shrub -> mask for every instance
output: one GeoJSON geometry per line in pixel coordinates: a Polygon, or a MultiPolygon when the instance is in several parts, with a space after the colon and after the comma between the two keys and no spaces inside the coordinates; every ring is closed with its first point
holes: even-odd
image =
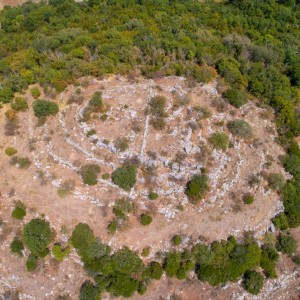
{"type": "Polygon", "coordinates": [[[33,103],[33,107],[34,113],[36,117],[45,117],[50,115],[54,115],[53,116],[57,114],[59,110],[58,105],[54,102],[46,100],[35,100],[33,103]]]}
{"type": "Polygon", "coordinates": [[[101,110],[103,107],[102,93],[100,92],[95,92],[89,102],[89,106],[91,106],[93,111],[95,112],[97,111],[101,111],[101,110]]]}
{"type": "Polygon", "coordinates": [[[143,226],[147,226],[152,223],[152,216],[148,214],[142,214],[140,218],[140,222],[143,226]]]}
{"type": "Polygon", "coordinates": [[[245,272],[243,282],[243,287],[250,293],[256,295],[259,293],[263,286],[264,279],[262,275],[259,273],[253,270],[245,272]]]}
{"type": "Polygon", "coordinates": [[[207,175],[203,174],[199,175],[197,175],[192,178],[187,184],[185,193],[193,202],[197,202],[202,199],[204,195],[208,188],[208,179],[207,175]]]}
{"type": "Polygon", "coordinates": [[[22,251],[23,249],[24,251],[24,248],[23,243],[20,241],[21,240],[15,237],[11,244],[10,245],[10,249],[12,253],[17,254],[20,256],[23,256],[22,251]]]}
{"type": "Polygon", "coordinates": [[[37,268],[38,258],[38,257],[33,254],[30,254],[28,257],[28,258],[26,262],[26,268],[28,272],[30,272],[36,269],[37,268]]]}
{"type": "Polygon", "coordinates": [[[265,275],[269,278],[277,278],[276,269],[275,271],[276,262],[278,261],[279,257],[279,255],[275,248],[271,245],[267,244],[262,246],[262,252],[260,265],[264,270],[265,275]]]}
{"type": "Polygon", "coordinates": [[[67,180],[63,182],[57,190],[57,193],[60,198],[65,198],[67,196],[73,191],[74,187],[74,182],[71,180],[67,180]]]}
{"type": "Polygon", "coordinates": [[[80,173],[84,183],[90,186],[98,184],[97,183],[97,179],[98,175],[100,172],[100,167],[97,165],[93,164],[89,164],[82,167],[81,166],[80,173]]]}
{"type": "Polygon", "coordinates": [[[109,173],[105,173],[102,175],[102,179],[107,180],[110,178],[110,174],[109,173]]]}
{"type": "Polygon", "coordinates": [[[87,138],[88,137],[89,137],[95,134],[96,134],[96,130],[94,129],[92,129],[90,130],[86,133],[87,138]]]}
{"type": "Polygon", "coordinates": [[[63,248],[61,244],[54,244],[52,248],[52,253],[55,259],[60,262],[64,260],[64,258],[68,256],[71,250],[72,249],[68,246],[64,247],[63,248]]]}
{"type": "Polygon", "coordinates": [[[215,132],[210,136],[209,141],[213,146],[215,148],[219,150],[223,150],[224,152],[227,148],[229,143],[229,138],[225,133],[219,132],[215,132]]]}
{"type": "Polygon", "coordinates": [[[165,123],[164,118],[167,117],[167,113],[165,111],[166,102],[166,98],[162,96],[156,96],[152,98],[150,102],[150,111],[152,115],[152,118],[151,123],[156,130],[162,130],[164,129],[166,124],[165,123]]]}
{"type": "Polygon", "coordinates": [[[82,285],[80,289],[80,294],[79,299],[82,300],[100,300],[100,294],[98,289],[93,283],[89,281],[85,281],[82,285]]]}
{"type": "Polygon", "coordinates": [[[252,133],[252,131],[251,127],[246,121],[242,120],[235,120],[230,122],[229,122],[227,126],[231,133],[238,136],[242,138],[247,138],[251,137],[252,133]]]}
{"type": "Polygon", "coordinates": [[[16,154],[17,152],[17,150],[16,149],[12,147],[9,147],[5,149],[5,154],[9,156],[12,156],[16,154]]]}
{"type": "Polygon", "coordinates": [[[156,200],[158,198],[158,194],[155,192],[151,191],[148,196],[150,200],[156,200]]]}
{"type": "Polygon", "coordinates": [[[228,90],[223,94],[224,97],[229,103],[237,108],[239,108],[245,104],[247,103],[248,99],[247,100],[247,95],[245,91],[233,88],[228,90]]]}
{"type": "Polygon", "coordinates": [[[31,161],[26,157],[20,157],[22,158],[18,158],[17,162],[19,166],[19,168],[23,169],[29,167],[31,165],[31,161]]]}
{"type": "Polygon", "coordinates": [[[11,103],[11,108],[16,111],[23,111],[27,109],[28,109],[28,105],[25,99],[20,97],[17,97],[13,100],[15,101],[11,103]]]}
{"type": "Polygon", "coordinates": [[[140,295],[144,295],[147,291],[147,286],[143,283],[140,282],[138,286],[138,289],[137,290],[140,295]]]}
{"type": "Polygon", "coordinates": [[[36,99],[39,98],[41,94],[40,90],[36,87],[35,87],[31,89],[31,94],[35,100],[36,99]]]}
{"type": "Polygon", "coordinates": [[[243,199],[245,204],[248,204],[249,205],[253,203],[254,201],[254,196],[250,194],[245,194],[247,195],[244,195],[243,199]]]}
{"type": "Polygon", "coordinates": [[[142,251],[141,255],[144,257],[148,257],[150,255],[151,247],[149,246],[147,247],[145,247],[142,251]]]}
{"type": "Polygon", "coordinates": [[[26,209],[25,205],[22,202],[18,201],[13,211],[12,212],[12,217],[16,218],[17,219],[23,219],[26,215],[26,209]]]}
{"type": "Polygon", "coordinates": [[[117,230],[118,225],[116,221],[112,221],[111,224],[110,222],[107,228],[109,233],[111,234],[115,234],[117,230]]]}
{"type": "Polygon", "coordinates": [[[277,240],[276,246],[278,250],[279,251],[284,253],[288,255],[291,255],[296,252],[297,247],[297,243],[295,239],[290,235],[286,234],[280,234],[277,240]]]}
{"type": "Polygon", "coordinates": [[[160,263],[155,261],[152,261],[148,266],[146,270],[145,270],[143,275],[147,278],[158,280],[160,279],[163,273],[163,271],[162,267],[160,263]]]}
{"type": "Polygon", "coordinates": [[[289,225],[288,218],[284,213],[282,213],[278,215],[272,219],[272,221],[275,227],[279,229],[284,230],[288,229],[289,225]]]}
{"type": "Polygon", "coordinates": [[[121,188],[127,191],[128,191],[135,185],[136,181],[136,167],[132,165],[123,165],[123,166],[116,169],[112,174],[112,182],[117,185],[121,188]]]}
{"type": "Polygon", "coordinates": [[[115,146],[120,152],[123,152],[127,150],[128,148],[128,139],[126,138],[120,138],[116,141],[115,146]]]}
{"type": "Polygon", "coordinates": [[[278,173],[272,173],[268,174],[266,179],[267,179],[269,187],[273,190],[277,190],[278,191],[282,190],[285,185],[286,182],[284,176],[282,174],[278,173]]]}
{"type": "Polygon", "coordinates": [[[34,256],[36,256],[43,257],[46,252],[47,254],[47,249],[48,245],[51,241],[53,236],[51,231],[49,222],[47,222],[41,219],[37,218],[33,219],[28,223],[24,226],[23,233],[22,237],[25,244],[34,256]]]}
{"type": "Polygon", "coordinates": [[[179,235],[175,235],[174,237],[173,235],[172,241],[175,246],[177,246],[181,244],[182,242],[182,237],[179,235]]]}
{"type": "Polygon", "coordinates": [[[168,252],[164,261],[164,265],[163,266],[166,273],[168,277],[172,277],[176,276],[177,273],[180,268],[181,257],[181,253],[179,252],[168,252]]]}
{"type": "Polygon", "coordinates": [[[5,86],[0,89],[0,103],[7,103],[11,102],[12,98],[13,100],[14,93],[11,88],[10,88],[6,86],[5,86]]]}

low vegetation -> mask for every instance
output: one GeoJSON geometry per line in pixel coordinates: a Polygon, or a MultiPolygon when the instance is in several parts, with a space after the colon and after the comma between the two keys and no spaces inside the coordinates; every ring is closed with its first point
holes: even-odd
{"type": "Polygon", "coordinates": [[[112,182],[117,185],[121,188],[127,191],[128,191],[135,185],[136,181],[136,167],[133,165],[128,165],[126,164],[121,167],[117,168],[112,174],[112,182]]]}
{"type": "Polygon", "coordinates": [[[80,174],[84,183],[85,184],[90,185],[88,186],[96,185],[98,181],[97,182],[98,174],[99,174],[101,170],[99,166],[94,164],[90,164],[88,165],[82,166],[80,170],[80,174]]]}
{"type": "Polygon", "coordinates": [[[208,189],[208,179],[207,175],[203,174],[202,174],[194,176],[187,184],[186,189],[186,194],[193,203],[197,203],[198,202],[204,197],[205,193],[208,189]]]}
{"type": "Polygon", "coordinates": [[[33,110],[36,117],[46,117],[51,115],[53,116],[57,114],[59,110],[58,106],[55,102],[47,100],[35,100],[33,103],[33,110]]]}

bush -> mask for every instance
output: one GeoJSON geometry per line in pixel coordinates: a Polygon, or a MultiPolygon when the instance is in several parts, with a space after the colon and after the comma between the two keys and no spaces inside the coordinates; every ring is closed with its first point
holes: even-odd
{"type": "Polygon", "coordinates": [[[229,103],[237,108],[239,108],[245,104],[247,103],[248,99],[247,100],[247,95],[245,91],[233,88],[228,90],[223,94],[224,97],[229,103]]]}
{"type": "Polygon", "coordinates": [[[26,262],[26,268],[28,272],[30,272],[36,269],[37,268],[38,258],[38,257],[33,254],[30,254],[28,257],[28,258],[26,262]]]}
{"type": "Polygon", "coordinates": [[[82,285],[80,289],[80,294],[79,299],[82,300],[100,300],[100,294],[98,289],[93,283],[89,281],[85,281],[82,285]]]}
{"type": "Polygon", "coordinates": [[[283,175],[279,173],[271,173],[269,174],[268,174],[266,179],[267,179],[269,187],[273,190],[277,190],[278,191],[282,190],[285,185],[286,181],[283,175]]]}
{"type": "Polygon", "coordinates": [[[283,213],[282,213],[278,215],[272,219],[272,221],[275,227],[279,229],[284,230],[288,229],[289,225],[288,221],[288,217],[283,213]]]}
{"type": "Polygon", "coordinates": [[[117,230],[117,228],[118,226],[116,221],[112,221],[111,224],[110,222],[107,228],[109,233],[111,234],[115,234],[117,230]]]}
{"type": "Polygon", "coordinates": [[[246,121],[242,120],[235,120],[228,123],[228,128],[232,134],[236,135],[242,138],[247,138],[251,137],[252,133],[252,131],[251,127],[246,121]]]}
{"type": "Polygon", "coordinates": [[[16,218],[17,219],[21,219],[19,220],[23,219],[26,215],[26,209],[25,205],[22,202],[18,201],[13,211],[12,212],[12,217],[16,218]]]}
{"type": "Polygon", "coordinates": [[[156,200],[158,198],[158,194],[155,192],[151,191],[148,196],[150,200],[156,200]]]}
{"type": "Polygon", "coordinates": [[[95,112],[97,111],[101,111],[101,110],[103,107],[102,93],[100,92],[95,92],[89,102],[89,106],[91,106],[93,111],[95,112]]]}
{"type": "Polygon", "coordinates": [[[33,107],[34,113],[36,117],[45,117],[50,115],[54,115],[53,116],[57,114],[59,110],[58,105],[54,102],[46,100],[35,100],[33,103],[33,107]]]}
{"type": "Polygon", "coordinates": [[[6,86],[5,86],[0,89],[0,103],[8,103],[12,101],[14,94],[14,93],[11,88],[10,88],[6,86]]]}
{"type": "Polygon", "coordinates": [[[23,243],[19,239],[15,237],[11,244],[10,245],[10,249],[12,253],[17,254],[20,256],[23,256],[22,252],[24,249],[23,243]]]}
{"type": "Polygon", "coordinates": [[[144,272],[144,277],[152,279],[159,280],[163,274],[163,270],[161,264],[159,262],[153,261],[148,265],[148,266],[144,272]]]}
{"type": "Polygon", "coordinates": [[[95,134],[96,134],[96,130],[94,129],[92,129],[90,130],[86,133],[87,138],[88,137],[89,137],[95,134]]]}
{"type": "Polygon", "coordinates": [[[128,191],[135,185],[136,181],[136,167],[132,165],[123,165],[123,166],[116,169],[112,174],[112,182],[117,185],[121,188],[127,191],[128,191]]]}
{"type": "Polygon", "coordinates": [[[227,149],[229,142],[229,138],[225,133],[219,132],[215,132],[209,137],[209,141],[213,146],[216,149],[225,151],[227,149]]]}
{"type": "Polygon", "coordinates": [[[15,98],[13,103],[11,103],[11,108],[16,111],[23,111],[27,109],[28,109],[28,105],[25,99],[20,97],[17,97],[15,98]]]}
{"type": "Polygon", "coordinates": [[[23,233],[22,237],[25,244],[34,256],[42,257],[47,253],[47,249],[48,245],[51,241],[53,236],[51,231],[49,222],[47,222],[41,219],[37,218],[33,219],[28,223],[24,226],[23,233]]]}
{"type": "Polygon", "coordinates": [[[264,280],[263,276],[259,273],[253,270],[251,271],[247,271],[244,275],[243,283],[243,287],[250,293],[256,295],[259,293],[263,286],[264,280]]]}
{"type": "Polygon", "coordinates": [[[12,147],[9,147],[5,149],[5,154],[9,156],[12,156],[16,154],[17,152],[17,150],[16,149],[12,147]]]}
{"type": "Polygon", "coordinates": [[[120,152],[123,152],[127,150],[128,148],[128,139],[126,138],[120,138],[116,141],[115,146],[120,152]]]}
{"type": "Polygon", "coordinates": [[[164,129],[166,124],[165,123],[164,118],[167,117],[167,113],[165,112],[166,102],[166,98],[163,96],[156,96],[152,98],[150,102],[150,111],[152,115],[152,118],[151,123],[156,130],[162,130],[164,129]]]}
{"type": "Polygon", "coordinates": [[[286,234],[280,234],[277,240],[276,247],[278,250],[279,251],[288,255],[291,255],[296,252],[297,248],[297,243],[295,239],[290,235],[286,234]]]}
{"type": "Polygon", "coordinates": [[[179,235],[175,235],[174,237],[173,235],[172,241],[175,246],[177,246],[181,244],[182,242],[182,237],[179,235]]]}
{"type": "Polygon", "coordinates": [[[110,174],[109,173],[105,173],[102,175],[102,179],[107,180],[110,178],[110,174]]]}
{"type": "Polygon", "coordinates": [[[203,174],[199,175],[197,175],[192,178],[187,184],[186,190],[185,192],[188,197],[194,202],[197,202],[202,199],[204,195],[208,188],[208,179],[207,175],[203,174]]]}
{"type": "Polygon", "coordinates": [[[152,223],[152,216],[148,214],[142,214],[140,218],[140,223],[144,226],[146,226],[152,223]]]}
{"type": "Polygon", "coordinates": [[[149,246],[147,247],[145,247],[142,251],[141,255],[144,257],[148,257],[150,255],[151,247],[149,246]]]}
{"type": "Polygon", "coordinates": [[[36,87],[35,87],[31,89],[31,94],[35,100],[36,99],[39,98],[41,94],[40,90],[36,87]]]}
{"type": "Polygon", "coordinates": [[[69,246],[63,247],[59,244],[54,244],[52,248],[52,253],[55,259],[60,262],[64,260],[64,258],[68,256],[71,250],[71,248],[69,246]]]}
{"type": "Polygon", "coordinates": [[[90,186],[98,184],[97,183],[97,179],[98,175],[100,172],[100,167],[97,165],[93,164],[89,164],[82,167],[81,166],[80,173],[84,183],[90,186]]]}
{"type": "Polygon", "coordinates": [[[19,168],[23,169],[27,168],[31,165],[31,161],[26,157],[21,157],[23,158],[18,158],[17,162],[19,166],[19,168]]]}
{"type": "Polygon", "coordinates": [[[243,199],[245,204],[248,204],[249,205],[253,203],[254,201],[254,196],[250,194],[245,194],[247,195],[244,195],[243,199]]]}

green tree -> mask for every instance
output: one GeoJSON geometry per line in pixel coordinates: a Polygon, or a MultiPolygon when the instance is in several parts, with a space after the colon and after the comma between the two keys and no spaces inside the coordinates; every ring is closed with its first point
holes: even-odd
{"type": "Polygon", "coordinates": [[[57,114],[59,110],[58,105],[54,102],[46,100],[35,100],[33,103],[33,107],[34,113],[36,117],[45,117],[50,115],[54,115],[53,116],[57,114]]]}
{"type": "Polygon", "coordinates": [[[259,293],[263,286],[264,279],[262,275],[259,273],[253,270],[249,271],[247,271],[244,275],[243,283],[243,287],[250,293],[256,295],[259,293]]]}
{"type": "Polygon", "coordinates": [[[112,179],[113,183],[117,185],[121,188],[127,191],[128,191],[135,185],[136,181],[136,167],[132,165],[126,165],[126,164],[121,167],[117,168],[112,174],[112,179]]]}
{"type": "Polygon", "coordinates": [[[34,256],[43,257],[47,252],[47,248],[52,239],[53,235],[51,231],[49,222],[46,221],[38,218],[35,218],[25,225],[23,231],[23,240],[25,244],[34,256]]]}
{"type": "Polygon", "coordinates": [[[186,194],[193,202],[197,202],[202,199],[204,195],[208,188],[208,179],[207,175],[203,174],[199,175],[197,175],[192,178],[187,184],[186,189],[186,194]]]}

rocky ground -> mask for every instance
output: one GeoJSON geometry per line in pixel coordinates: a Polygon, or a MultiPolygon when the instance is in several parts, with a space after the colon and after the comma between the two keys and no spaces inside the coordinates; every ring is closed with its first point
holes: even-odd
{"type": "MultiPolygon", "coordinates": [[[[82,103],[67,104],[78,87],[70,86],[55,99],[61,108],[57,115],[48,119],[44,125],[38,126],[31,107],[33,100],[29,90],[23,96],[28,100],[30,110],[19,113],[19,133],[15,136],[7,136],[2,129],[1,134],[0,168],[5,177],[0,183],[0,216],[3,221],[1,228],[1,256],[0,294],[10,289],[20,290],[21,299],[54,299],[58,295],[68,294],[71,299],[76,299],[80,285],[86,276],[74,251],[63,263],[58,265],[53,258],[48,259],[33,273],[26,273],[24,259],[12,256],[9,251],[9,245],[24,223],[39,214],[44,214],[56,231],[56,240],[66,241],[76,224],[80,222],[88,223],[97,235],[115,250],[125,245],[140,252],[144,247],[151,245],[151,257],[158,251],[168,250],[171,246],[170,238],[177,233],[184,237],[183,246],[191,245],[200,239],[208,242],[227,238],[230,233],[240,238],[244,231],[253,230],[258,240],[272,228],[270,219],[283,209],[278,194],[269,189],[260,172],[280,172],[286,176],[277,158],[284,152],[276,142],[276,134],[271,112],[250,102],[239,110],[225,103],[218,92],[217,82],[205,85],[192,85],[183,78],[173,77],[151,80],[138,77],[133,79],[114,76],[100,80],[90,78],[81,80],[82,103]],[[140,162],[137,185],[129,193],[122,190],[111,182],[100,177],[97,185],[90,187],[83,184],[78,173],[81,165],[94,162],[101,167],[101,174],[110,173],[127,159],[134,158],[140,162]],[[184,192],[185,183],[205,165],[207,169],[211,189],[199,205],[190,204],[184,192]],[[130,197],[135,203],[134,213],[130,215],[127,225],[113,237],[106,232],[107,225],[113,219],[112,208],[115,201],[122,197],[130,197]],[[167,101],[167,127],[162,131],[155,130],[151,124],[151,117],[147,112],[150,98],[156,95],[166,96],[167,101]],[[107,117],[105,121],[100,119],[100,114],[94,114],[89,122],[81,122],[83,112],[95,91],[102,92],[107,117]],[[236,138],[229,133],[226,124],[233,119],[244,119],[252,126],[253,138],[246,140],[236,138]],[[231,147],[224,152],[213,149],[207,140],[213,132],[224,132],[229,135],[231,147]],[[32,163],[28,169],[21,169],[11,165],[9,157],[5,155],[4,149],[10,146],[16,148],[20,157],[28,157],[32,163]],[[14,204],[19,199],[28,207],[28,213],[22,222],[13,220],[11,214],[14,204]],[[154,217],[152,225],[145,227],[140,225],[138,215],[149,211],[154,217]],[[66,182],[72,183],[72,189],[66,197],[60,198],[57,192],[66,182]],[[129,147],[121,153],[116,147],[116,141],[121,138],[127,138],[129,147]],[[248,192],[255,194],[255,202],[251,205],[245,205],[241,197],[248,192]],[[210,115],[199,123],[199,107],[209,109],[210,115]],[[249,177],[254,174],[260,176],[260,183],[252,187],[248,183],[249,177]],[[148,195],[153,188],[159,195],[158,200],[149,200],[148,195]],[[97,132],[87,138],[87,134],[92,128],[97,132]]],[[[191,278],[187,282],[179,284],[176,280],[164,279],[153,284],[144,299],[168,299],[174,292],[186,299],[251,299],[236,283],[216,290],[191,278]]],[[[257,299],[288,299],[297,294],[298,274],[289,260],[282,258],[279,267],[279,278],[266,283],[263,293],[257,299]]],[[[0,111],[0,125],[3,129],[6,123],[5,108],[0,111]]]]}

